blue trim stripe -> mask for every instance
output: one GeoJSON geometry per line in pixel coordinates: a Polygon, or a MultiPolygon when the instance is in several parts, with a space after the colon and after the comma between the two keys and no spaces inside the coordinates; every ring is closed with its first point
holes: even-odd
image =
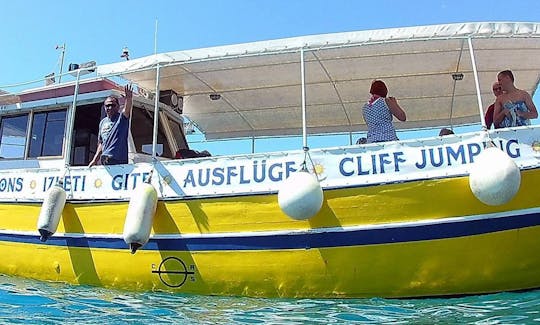
{"type": "MultiPolygon", "coordinates": [[[[522,215],[474,220],[462,220],[425,225],[411,226],[399,226],[388,228],[342,230],[316,233],[310,232],[286,233],[262,235],[180,238],[153,238],[141,249],[148,250],[171,251],[227,251],[250,250],[301,249],[340,247],[411,242],[463,237],[536,226],[540,226],[540,212],[522,215]]],[[[126,249],[128,245],[120,238],[94,237],[52,237],[45,243],[41,243],[36,230],[36,235],[6,234],[0,234],[0,241],[86,248],[126,249]]]]}

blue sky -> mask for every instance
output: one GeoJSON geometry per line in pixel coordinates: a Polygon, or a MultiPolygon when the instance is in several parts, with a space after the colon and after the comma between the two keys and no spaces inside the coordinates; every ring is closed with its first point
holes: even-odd
{"type": "MultiPolygon", "coordinates": [[[[495,21],[540,21],[540,0],[510,1],[487,1],[459,0],[447,1],[402,1],[380,0],[376,1],[344,0],[275,0],[271,1],[243,0],[189,0],[120,1],[102,0],[85,1],[73,0],[0,0],[0,39],[2,46],[0,52],[0,90],[9,85],[42,78],[46,74],[59,71],[60,50],[55,49],[56,45],[66,44],[64,71],[71,62],[76,63],[94,60],[99,64],[113,63],[121,60],[120,55],[123,47],[128,46],[132,59],[154,53],[155,37],[155,26],[157,20],[157,51],[164,52],[314,34],[384,28],[460,22],[495,21]]],[[[534,100],[539,107],[538,94],[534,100]]]]}
{"type": "Polygon", "coordinates": [[[106,0],[81,1],[77,0],[0,0],[0,38],[2,46],[0,52],[0,86],[36,79],[54,71],[58,72],[60,50],[54,49],[57,44],[66,44],[64,71],[70,62],[82,62],[93,60],[100,64],[120,61],[121,48],[128,45],[132,59],[154,53],[155,25],[158,21],[157,48],[159,52],[197,48],[304,35],[394,27],[460,22],[489,21],[540,21],[540,1],[534,0],[509,2],[492,0],[488,1],[457,0],[451,1],[408,1],[286,0],[261,1],[253,0],[189,0],[120,1],[106,0]]]}

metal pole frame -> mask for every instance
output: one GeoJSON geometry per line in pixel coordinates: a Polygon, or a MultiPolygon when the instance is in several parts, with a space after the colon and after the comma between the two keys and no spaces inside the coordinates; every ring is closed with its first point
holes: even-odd
{"type": "Polygon", "coordinates": [[[467,38],[468,42],[469,52],[470,54],[473,71],[475,81],[477,98],[478,103],[479,107],[480,118],[482,127],[483,130],[487,130],[485,119],[483,111],[483,107],[481,95],[479,82],[478,73],[475,60],[474,51],[472,45],[472,39],[469,37],[467,38]]]}
{"type": "Polygon", "coordinates": [[[154,106],[154,119],[153,129],[152,152],[152,157],[155,161],[157,154],[157,140],[159,121],[159,113],[160,79],[160,65],[159,62],[156,66],[156,92],[154,106]]]}
{"type": "Polygon", "coordinates": [[[68,167],[70,166],[71,154],[71,150],[72,140],[74,129],[74,122],[77,105],[77,100],[79,88],[80,80],[80,68],[77,73],[74,91],[72,105],[67,116],[68,120],[68,124],[67,129],[65,143],[65,166],[68,167]]]}
{"type": "Polygon", "coordinates": [[[66,46],[65,41],[62,46],[61,61],[60,65],[59,74],[58,83],[61,83],[61,80],[63,72],[63,67],[65,54],[66,46]]]}
{"type": "Polygon", "coordinates": [[[302,129],[303,143],[303,147],[304,151],[306,151],[310,149],[307,145],[307,131],[306,108],[306,102],[305,79],[305,74],[304,53],[304,49],[302,48],[300,50],[301,80],[301,95],[302,117],[302,129]]]}

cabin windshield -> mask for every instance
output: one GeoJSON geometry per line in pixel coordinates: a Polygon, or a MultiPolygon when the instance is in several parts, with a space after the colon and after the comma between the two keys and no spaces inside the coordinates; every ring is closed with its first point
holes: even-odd
{"type": "MultiPolygon", "coordinates": [[[[105,115],[100,103],[81,105],[77,107],[74,128],[73,151],[71,164],[75,166],[87,165],[94,155],[97,147],[99,122],[105,115]]],[[[130,162],[148,161],[148,156],[152,154],[152,149],[154,118],[154,114],[153,109],[148,109],[146,104],[142,104],[135,101],[131,116],[130,128],[131,136],[129,142],[130,162]]],[[[157,156],[164,159],[173,159],[178,149],[183,147],[187,147],[181,125],[164,113],[160,111],[160,116],[157,135],[157,156]]]]}
{"type": "MultiPolygon", "coordinates": [[[[131,133],[135,147],[136,153],[152,154],[153,131],[154,117],[153,112],[146,109],[135,106],[132,112],[131,123],[131,133]]],[[[162,123],[159,124],[157,136],[157,156],[168,158],[173,158],[176,151],[170,144],[165,134],[165,131],[162,123]]]]}

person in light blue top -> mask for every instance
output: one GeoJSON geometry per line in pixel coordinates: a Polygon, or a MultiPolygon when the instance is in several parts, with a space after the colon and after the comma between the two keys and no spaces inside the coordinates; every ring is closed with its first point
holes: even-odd
{"type": "Polygon", "coordinates": [[[510,127],[530,125],[530,120],[538,117],[537,109],[536,108],[529,93],[523,90],[516,88],[514,84],[514,78],[513,73],[509,70],[503,70],[497,76],[498,82],[504,92],[498,96],[495,103],[493,117],[494,124],[500,127],[510,127]]]}
{"type": "Polygon", "coordinates": [[[367,143],[391,141],[398,140],[395,129],[392,122],[394,116],[401,121],[406,121],[406,115],[404,111],[400,106],[395,97],[388,97],[387,99],[388,90],[384,82],[380,80],[374,80],[371,85],[370,92],[371,96],[368,102],[363,107],[363,117],[368,128],[367,139],[367,143]]]}
{"type": "Polygon", "coordinates": [[[124,108],[120,113],[120,106],[118,98],[110,96],[105,99],[103,106],[107,115],[100,121],[99,128],[98,145],[95,156],[89,164],[89,168],[99,162],[103,165],[128,164],[128,144],[129,120],[132,109],[133,103],[132,97],[133,93],[131,85],[125,85],[125,101],[124,108]]]}

